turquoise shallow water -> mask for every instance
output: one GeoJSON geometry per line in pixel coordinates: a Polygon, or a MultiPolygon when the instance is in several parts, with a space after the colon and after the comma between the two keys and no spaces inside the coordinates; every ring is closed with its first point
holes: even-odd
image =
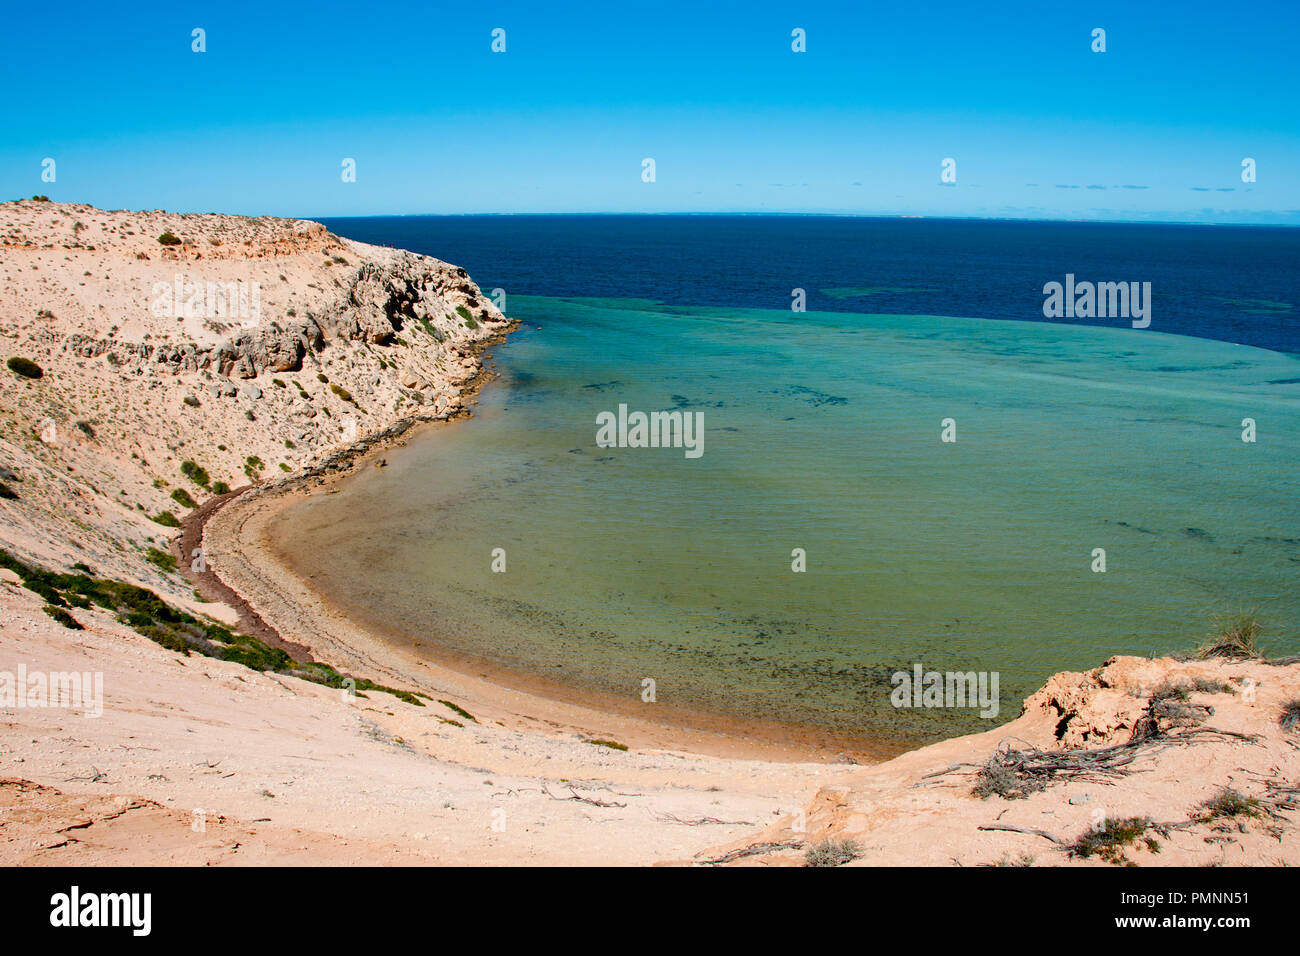
{"type": "Polygon", "coordinates": [[[1144,331],[954,318],[678,308],[643,301],[515,298],[509,310],[526,328],[494,353],[501,379],[485,389],[473,420],[417,437],[382,470],[365,469],[342,492],[295,505],[280,545],[325,593],[414,639],[638,701],[644,677],[655,679],[659,701],[738,716],[761,716],[906,745],[986,726],[972,709],[894,709],[889,675],[921,662],[927,669],[998,672],[1002,721],[1016,716],[1020,700],[1056,670],[1094,666],[1110,655],[1191,648],[1224,616],[1258,607],[1271,653],[1300,652],[1299,548],[1296,465],[1300,458],[1300,359],[1279,352],[1144,331]],[[704,454],[689,460],[680,449],[597,448],[595,416],[622,403],[634,410],[703,412],[704,454]],[[793,548],[807,550],[807,573],[791,572],[793,548]],[[491,573],[493,548],[505,548],[507,572],[491,573]],[[1092,572],[1093,548],[1106,549],[1107,573],[1092,572]],[[939,441],[945,418],[956,420],[956,443],[939,441]],[[1246,417],[1257,421],[1258,442],[1240,440],[1246,417]]]}

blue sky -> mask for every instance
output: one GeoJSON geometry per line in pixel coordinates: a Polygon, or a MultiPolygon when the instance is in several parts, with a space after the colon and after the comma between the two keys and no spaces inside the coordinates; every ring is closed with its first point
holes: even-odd
{"type": "Polygon", "coordinates": [[[306,216],[436,213],[747,211],[1300,224],[1300,4],[1294,3],[1003,3],[474,3],[231,3],[4,4],[0,75],[8,94],[0,111],[0,198],[41,194],[108,207],[306,216]],[[506,29],[506,53],[491,53],[491,30],[506,29]],[[791,30],[806,30],[807,53],[791,52],[791,30]],[[956,184],[939,181],[944,158],[956,160],[956,184]],[[190,51],[194,27],[206,30],[207,53],[190,51]],[[341,182],[342,159],[356,159],[356,183],[341,182]],[[1242,183],[1241,162],[1256,160],[1257,182],[1242,183]],[[41,182],[42,160],[56,160],[56,182],[41,182]],[[1106,53],[1090,50],[1096,27],[1106,29],[1106,53]],[[641,181],[645,157],[656,162],[656,182],[641,181]]]}

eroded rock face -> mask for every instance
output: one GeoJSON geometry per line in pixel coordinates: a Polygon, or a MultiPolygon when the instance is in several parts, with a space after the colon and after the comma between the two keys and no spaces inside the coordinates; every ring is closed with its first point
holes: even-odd
{"type": "MultiPolygon", "coordinates": [[[[345,449],[412,422],[454,413],[464,401],[459,385],[478,371],[478,349],[510,326],[462,270],[432,257],[340,238],[316,223],[273,218],[99,210],[80,204],[20,201],[0,204],[0,330],[16,353],[37,362],[47,372],[38,389],[13,376],[0,379],[0,405],[19,417],[13,435],[58,435],[58,442],[0,442],[5,457],[49,482],[51,509],[39,518],[47,541],[62,542],[64,566],[83,557],[93,566],[119,559],[121,541],[157,540],[166,531],[149,516],[177,508],[170,491],[183,486],[201,503],[207,494],[180,470],[189,459],[229,486],[307,472],[345,449]],[[159,243],[167,232],[181,240],[180,245],[159,243]]],[[[141,560],[120,573],[159,583],[157,569],[141,560]]]]}
{"type": "Polygon", "coordinates": [[[1036,712],[1048,716],[1054,724],[1056,738],[1064,749],[1124,743],[1131,739],[1134,729],[1146,708],[1147,700],[1128,694],[1123,688],[1114,686],[1104,667],[1085,673],[1064,672],[1051,677],[1044,686],[1025,702],[1024,712],[1036,712]]]}
{"type": "MultiPolygon", "coordinates": [[[[475,322],[498,324],[507,321],[468,278],[464,270],[430,258],[402,252],[390,263],[366,262],[356,269],[328,307],[309,317],[263,317],[251,328],[236,328],[229,338],[207,346],[194,342],[163,343],[131,342],[76,333],[66,338],[64,349],[88,359],[109,353],[111,364],[128,367],[151,363],[177,375],[210,369],[224,376],[248,381],[267,373],[300,371],[306,356],[336,344],[390,345],[414,326],[440,344],[463,336],[466,326],[462,313],[467,311],[475,322]]],[[[447,351],[454,379],[462,380],[478,363],[451,347],[447,351]]],[[[408,367],[401,375],[401,385],[417,390],[427,386],[427,377],[408,367]]]]}
{"type": "Polygon", "coordinates": [[[390,267],[368,262],[361,266],[353,277],[345,298],[346,304],[335,316],[321,320],[328,334],[347,339],[358,339],[374,344],[388,343],[412,322],[429,325],[440,333],[432,336],[438,341],[446,341],[448,324],[454,326],[460,322],[456,309],[460,307],[487,322],[499,322],[503,318],[459,268],[409,253],[401,253],[390,267]]]}
{"type": "Polygon", "coordinates": [[[1174,724],[1205,716],[1183,705],[1162,703],[1162,688],[1171,685],[1170,673],[1176,670],[1183,682],[1202,676],[1208,679],[1219,673],[1216,662],[1183,662],[1174,667],[1169,659],[1153,659],[1119,656],[1088,672],[1064,672],[1054,675],[1023,704],[1022,715],[1036,715],[1049,721],[1055,739],[1063,749],[1092,748],[1126,743],[1149,732],[1153,718],[1163,730],[1174,724]]]}

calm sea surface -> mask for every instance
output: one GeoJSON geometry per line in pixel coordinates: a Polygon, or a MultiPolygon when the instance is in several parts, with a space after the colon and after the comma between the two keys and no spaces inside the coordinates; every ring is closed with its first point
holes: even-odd
{"type": "Polygon", "coordinates": [[[426,217],[328,221],[343,236],[423,251],[465,266],[486,291],[500,286],[525,329],[493,352],[501,379],[485,389],[473,420],[417,437],[382,469],[364,469],[339,493],[297,505],[278,544],[336,600],[416,641],[638,701],[644,677],[655,679],[659,701],[735,716],[758,716],[908,745],[989,725],[969,709],[894,709],[890,675],[919,663],[927,669],[998,673],[1002,722],[1049,673],[1096,665],[1110,655],[1189,649],[1224,617],[1257,608],[1271,653],[1300,652],[1300,478],[1300,236],[1284,230],[1107,225],[860,220],[807,217],[426,217]],[[1152,327],[1134,331],[1128,321],[1042,322],[1042,285],[1070,272],[1079,279],[1152,282],[1152,327]],[[680,448],[598,448],[595,418],[619,408],[703,414],[703,455],[689,459],[680,448]],[[794,287],[806,289],[809,312],[789,311],[794,287]],[[1255,419],[1258,441],[1242,442],[1242,419],[1255,419]],[[506,550],[506,573],[491,572],[495,548],[506,550]],[[793,549],[806,552],[806,573],[791,571],[793,549]],[[943,419],[955,421],[956,442],[940,441],[943,419]],[[1096,548],[1105,549],[1106,573],[1093,572],[1096,548]]]}

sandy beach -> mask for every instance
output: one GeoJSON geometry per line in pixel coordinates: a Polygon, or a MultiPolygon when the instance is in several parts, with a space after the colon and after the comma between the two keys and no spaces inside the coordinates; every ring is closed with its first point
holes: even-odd
{"type": "MultiPolygon", "coordinates": [[[[552,730],[614,740],[640,749],[651,748],[736,758],[853,763],[877,762],[900,751],[886,742],[837,739],[823,731],[786,726],[757,719],[747,721],[626,700],[507,669],[483,659],[474,660],[449,652],[414,651],[396,634],[379,632],[357,621],[303,578],[274,544],[275,528],[293,502],[310,495],[345,493],[350,470],[243,495],[205,518],[200,542],[208,556],[209,574],[232,588],[286,644],[305,647],[358,673],[378,674],[400,686],[453,694],[473,702],[472,710],[519,729],[552,730]]],[[[352,468],[370,467],[390,453],[391,446],[379,446],[354,459],[352,468]]],[[[456,427],[453,420],[426,428],[456,427]]],[[[205,578],[196,575],[201,590],[205,578]]]]}

